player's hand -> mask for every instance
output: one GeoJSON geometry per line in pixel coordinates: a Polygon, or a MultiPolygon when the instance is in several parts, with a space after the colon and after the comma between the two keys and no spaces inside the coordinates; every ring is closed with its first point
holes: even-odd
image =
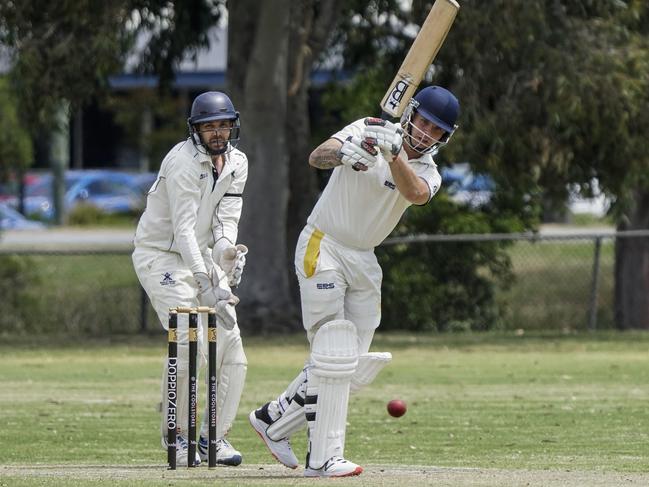
{"type": "Polygon", "coordinates": [[[366,171],[370,168],[375,166],[377,161],[376,156],[379,152],[374,145],[369,141],[357,136],[350,136],[345,141],[339,151],[339,156],[342,164],[353,168],[358,171],[366,171]]]}
{"type": "Polygon", "coordinates": [[[236,322],[235,306],[239,303],[239,298],[229,291],[216,287],[214,289],[214,294],[216,298],[216,302],[213,307],[215,308],[217,317],[217,323],[227,330],[232,330],[236,322]]]}
{"type": "MultiPolygon", "coordinates": [[[[193,275],[198,289],[198,298],[201,305],[206,306],[212,307],[215,305],[216,301],[213,290],[215,286],[214,282],[212,277],[206,273],[198,272],[193,275]]],[[[216,285],[218,285],[217,281],[216,285]]]]}
{"type": "Polygon", "coordinates": [[[238,244],[225,249],[221,254],[219,261],[219,265],[227,275],[229,286],[236,287],[240,284],[242,275],[246,262],[246,255],[248,252],[248,248],[242,244],[238,244]]]}
{"type": "Polygon", "coordinates": [[[233,328],[236,322],[236,316],[234,312],[234,307],[239,301],[238,297],[230,292],[212,284],[211,280],[207,273],[200,272],[193,274],[198,288],[198,298],[201,305],[215,308],[218,321],[225,329],[230,330],[233,328]]]}
{"type": "Polygon", "coordinates": [[[379,118],[369,117],[364,120],[365,128],[362,137],[366,140],[373,141],[375,146],[382,152],[386,160],[391,161],[398,155],[401,150],[403,143],[403,130],[401,126],[379,118]]]}

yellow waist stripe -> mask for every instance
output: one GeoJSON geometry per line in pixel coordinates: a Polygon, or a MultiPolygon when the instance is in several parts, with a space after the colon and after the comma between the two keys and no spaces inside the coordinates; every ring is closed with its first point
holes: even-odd
{"type": "Polygon", "coordinates": [[[313,232],[309,240],[304,258],[304,271],[307,278],[310,278],[315,272],[320,251],[320,244],[323,237],[324,237],[324,233],[316,229],[313,232]]]}

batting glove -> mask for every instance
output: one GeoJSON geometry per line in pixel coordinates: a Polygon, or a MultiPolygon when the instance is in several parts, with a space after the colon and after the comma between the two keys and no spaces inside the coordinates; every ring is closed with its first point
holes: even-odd
{"type": "Polygon", "coordinates": [[[367,140],[373,140],[386,159],[390,161],[400,153],[403,142],[403,130],[401,126],[379,118],[370,117],[364,119],[365,127],[363,134],[363,138],[367,140]]]}
{"type": "Polygon", "coordinates": [[[370,168],[375,166],[377,161],[376,156],[378,152],[372,140],[368,140],[355,136],[349,136],[339,150],[339,156],[340,160],[343,165],[349,166],[358,171],[366,171],[370,168]]]}

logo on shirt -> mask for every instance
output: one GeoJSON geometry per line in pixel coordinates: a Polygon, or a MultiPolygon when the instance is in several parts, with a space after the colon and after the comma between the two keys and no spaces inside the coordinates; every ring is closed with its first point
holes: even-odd
{"type": "Polygon", "coordinates": [[[201,173],[199,179],[202,180],[208,177],[208,173],[201,173]]]}
{"type": "Polygon", "coordinates": [[[169,272],[165,272],[163,275],[162,281],[160,281],[161,286],[171,286],[176,284],[176,281],[172,278],[172,274],[169,272]]]}
{"type": "Polygon", "coordinates": [[[316,285],[317,289],[321,290],[334,289],[335,287],[335,286],[333,282],[329,283],[317,283],[316,285]]]}
{"type": "Polygon", "coordinates": [[[386,180],[384,183],[384,186],[388,187],[389,189],[394,190],[396,188],[395,184],[390,181],[386,180]]]}

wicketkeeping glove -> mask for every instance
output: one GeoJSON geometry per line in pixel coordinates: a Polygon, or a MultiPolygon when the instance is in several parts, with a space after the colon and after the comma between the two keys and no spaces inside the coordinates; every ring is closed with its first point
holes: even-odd
{"type": "Polygon", "coordinates": [[[225,249],[222,253],[219,260],[219,265],[227,275],[229,286],[234,287],[239,285],[241,281],[242,273],[246,263],[246,255],[248,252],[248,248],[242,244],[238,244],[225,249]]]}
{"type": "Polygon", "coordinates": [[[343,144],[339,151],[339,156],[343,165],[349,166],[358,171],[366,171],[367,169],[375,166],[377,161],[376,156],[378,152],[372,142],[356,136],[349,136],[343,144]]]}
{"type": "Polygon", "coordinates": [[[217,321],[225,330],[232,330],[236,322],[235,305],[239,303],[239,298],[230,292],[217,287],[214,289],[217,300],[214,306],[217,317],[217,321]]]}
{"type": "Polygon", "coordinates": [[[198,297],[201,305],[215,308],[218,322],[221,326],[227,330],[232,330],[236,322],[236,316],[234,312],[234,307],[239,301],[238,297],[228,291],[213,285],[209,276],[205,273],[200,272],[194,274],[198,290],[198,297]]]}
{"type": "Polygon", "coordinates": [[[373,140],[377,148],[381,151],[388,162],[398,155],[401,149],[403,142],[403,130],[401,126],[379,118],[370,117],[364,119],[365,127],[362,137],[366,140],[373,140]]]}

